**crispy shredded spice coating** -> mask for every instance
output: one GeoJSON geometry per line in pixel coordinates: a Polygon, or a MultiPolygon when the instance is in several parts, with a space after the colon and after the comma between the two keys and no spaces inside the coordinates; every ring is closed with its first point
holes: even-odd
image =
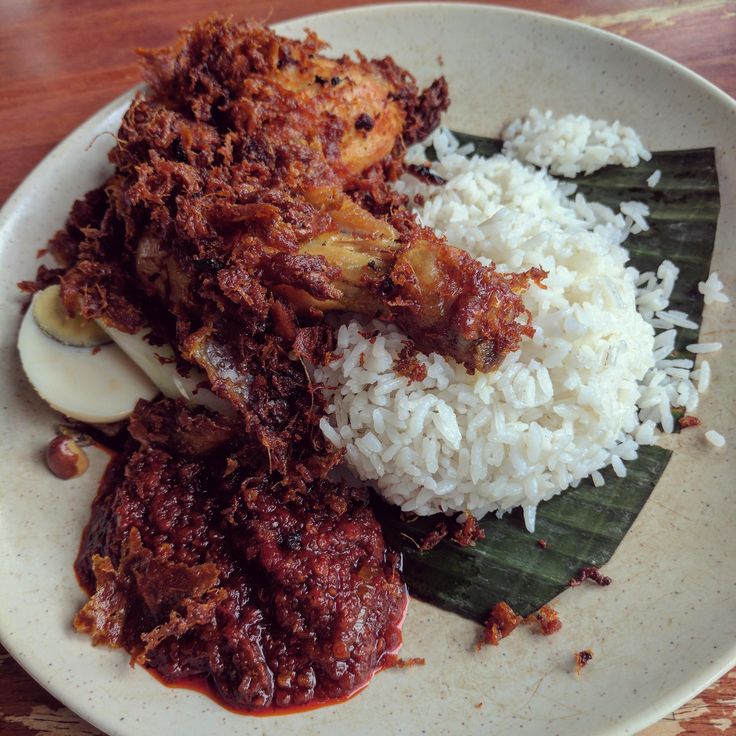
{"type": "Polygon", "coordinates": [[[537,632],[543,635],[547,636],[559,631],[562,627],[562,623],[559,618],[557,611],[548,605],[543,605],[540,609],[524,619],[524,624],[534,626],[537,632]]]}
{"type": "Polygon", "coordinates": [[[359,334],[365,339],[372,344],[373,344],[380,333],[377,329],[372,331],[359,331],[359,334]]]}
{"type": "Polygon", "coordinates": [[[546,636],[550,635],[560,630],[562,626],[558,613],[549,605],[544,605],[539,609],[525,618],[520,617],[506,602],[500,602],[493,607],[485,624],[481,640],[476,645],[476,649],[480,650],[483,645],[489,644],[494,646],[499,644],[500,640],[506,637],[521,624],[534,627],[536,632],[546,636]]]}
{"type": "Polygon", "coordinates": [[[425,184],[436,185],[442,185],[446,183],[446,180],[442,177],[434,172],[428,165],[420,165],[412,164],[407,167],[407,171],[425,184]]]}
{"type": "Polygon", "coordinates": [[[447,522],[441,520],[435,527],[422,538],[419,544],[419,548],[423,551],[428,551],[434,549],[449,533],[447,522]]]}
{"type": "Polygon", "coordinates": [[[479,526],[475,517],[468,513],[465,521],[459,526],[456,521],[456,527],[452,534],[453,541],[463,547],[474,546],[477,540],[484,539],[486,535],[484,530],[479,526]]]}
{"type": "Polygon", "coordinates": [[[449,535],[451,540],[462,547],[474,546],[477,540],[485,538],[485,532],[478,524],[477,520],[468,513],[466,519],[462,524],[454,520],[450,521],[442,520],[420,540],[418,547],[423,551],[428,551],[436,547],[449,535]]]}
{"type": "Polygon", "coordinates": [[[395,372],[407,378],[411,381],[421,382],[427,377],[427,366],[417,359],[417,354],[412,345],[407,344],[401,351],[394,363],[394,368],[395,372]]]}
{"type": "Polygon", "coordinates": [[[575,672],[577,677],[579,677],[582,671],[592,659],[594,655],[591,649],[587,649],[575,653],[575,672]]]}
{"type": "Polygon", "coordinates": [[[505,602],[499,602],[492,608],[484,628],[481,640],[476,645],[476,649],[480,650],[483,645],[491,645],[495,646],[499,644],[500,640],[508,636],[522,621],[522,617],[516,614],[510,606],[505,602]]]}
{"type": "Polygon", "coordinates": [[[595,566],[589,566],[581,569],[577,576],[570,581],[569,586],[572,587],[576,587],[582,584],[586,580],[590,580],[600,586],[607,586],[611,584],[612,580],[610,577],[603,575],[599,569],[595,566]]]}

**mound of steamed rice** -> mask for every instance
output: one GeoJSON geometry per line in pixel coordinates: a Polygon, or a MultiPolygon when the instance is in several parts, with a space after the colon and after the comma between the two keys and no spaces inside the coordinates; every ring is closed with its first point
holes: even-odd
{"type": "MultiPolygon", "coordinates": [[[[599,471],[609,465],[621,477],[627,472],[623,461],[636,458],[639,444],[653,444],[655,425],[663,421],[665,431],[672,431],[671,403],[695,409],[699,394],[689,375],[694,362],[669,360],[676,322],[690,324],[685,315],[665,311],[678,269],[666,261],[657,273],[640,274],[627,264],[628,254],[622,245],[631,230],[646,229],[646,207],[628,202],[619,214],[573,193],[574,187],[507,156],[469,157],[448,132],[440,130],[429,141],[439,156],[432,169],[448,182],[442,187],[426,185],[409,176],[397,184],[400,190],[424,204],[416,209],[422,222],[446,234],[449,242],[506,271],[521,271],[539,265],[549,272],[544,289],[533,284],[523,299],[532,314],[535,333],[493,373],[469,375],[463,367],[436,354],[417,356],[427,369],[426,379],[418,383],[396,373],[393,366],[407,338],[393,325],[345,320],[338,330],[337,358],[314,376],[329,389],[328,415],[321,424],[325,437],[346,450],[347,463],[355,474],[408,513],[469,512],[477,517],[522,506],[528,528],[533,529],[536,505],[589,476],[598,485],[604,482],[599,471]]],[[[411,161],[425,162],[424,148],[411,150],[411,161]]]]}

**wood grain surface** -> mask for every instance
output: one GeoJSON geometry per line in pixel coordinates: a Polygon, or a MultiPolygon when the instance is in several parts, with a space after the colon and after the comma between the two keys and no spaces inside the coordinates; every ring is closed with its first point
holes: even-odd
{"type": "MultiPolygon", "coordinates": [[[[0,203],[4,201],[53,146],[98,109],[139,80],[132,49],[169,43],[178,27],[215,11],[274,21],[349,5],[367,4],[363,0],[129,0],[0,0],[0,203]]],[[[687,0],[660,2],[653,0],[510,0],[504,5],[555,14],[609,30],[644,44],[688,66],[730,94],[736,97],[736,0],[687,0]]],[[[5,736],[99,736],[100,732],[53,699],[0,647],[0,735],[5,736]]],[[[646,736],[715,735],[736,734],[736,669],[688,703],[642,733],[646,736]]]]}

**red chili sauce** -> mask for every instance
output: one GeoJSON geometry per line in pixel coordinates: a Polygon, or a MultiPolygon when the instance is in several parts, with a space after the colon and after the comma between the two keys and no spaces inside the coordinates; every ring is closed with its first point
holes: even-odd
{"type": "Polygon", "coordinates": [[[143,665],[168,684],[189,687],[210,694],[230,709],[261,713],[288,712],[346,699],[364,687],[401,644],[401,628],[408,598],[400,570],[400,556],[385,547],[382,533],[363,492],[321,479],[304,484],[302,489],[276,483],[270,475],[250,468],[247,441],[226,419],[202,410],[189,410],[167,400],[149,404],[141,401],[131,420],[129,446],[111,462],[101,484],[75,566],[82,587],[92,596],[75,620],[76,628],[92,635],[93,642],[126,648],[134,663],[143,665]]]}

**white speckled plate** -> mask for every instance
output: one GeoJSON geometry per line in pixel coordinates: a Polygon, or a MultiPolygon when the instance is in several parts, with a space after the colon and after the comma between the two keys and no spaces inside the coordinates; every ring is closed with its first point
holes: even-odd
{"type": "MultiPolygon", "coordinates": [[[[544,639],[520,630],[500,645],[475,654],[476,625],[414,601],[405,626],[405,656],[425,656],[428,666],[381,673],[364,693],[340,706],[285,717],[251,718],[233,715],[194,692],[166,689],[141,669],[130,669],[125,654],[91,647],[87,638],[73,633],[70,621],[83,600],[71,567],[104,458],[96,456],[92,471],[79,481],[57,482],[45,469],[39,457],[56,419],[25,382],[14,347],[21,300],[13,284],[35,272],[35,252],[63,222],[72,200],[103,180],[109,138],[95,134],[115,130],[128,96],[100,111],[54,150],[11,197],[0,215],[2,381],[6,391],[0,404],[2,479],[0,491],[0,631],[7,650],[47,689],[88,720],[113,736],[276,734],[506,734],[584,736],[631,733],[650,724],[709,684],[736,661],[735,577],[736,511],[732,463],[736,444],[734,302],[705,309],[703,340],[725,337],[726,348],[713,362],[713,386],[698,413],[706,426],[718,429],[731,439],[726,449],[711,448],[694,429],[674,439],[675,455],[653,495],[606,570],[616,582],[611,588],[583,587],[565,592],[555,603],[566,626],[558,635],[544,639]],[[573,675],[573,652],[591,646],[596,657],[579,680],[573,675]]],[[[476,5],[400,4],[330,13],[280,25],[283,32],[297,35],[307,22],[341,53],[358,48],[372,57],[391,53],[424,83],[441,73],[447,76],[454,101],[446,122],[459,130],[496,135],[503,122],[535,106],[624,121],[636,127],[651,149],[716,146],[723,201],[713,266],[736,295],[736,103],[707,82],[667,59],[621,38],[554,18],[476,5]]]]}

